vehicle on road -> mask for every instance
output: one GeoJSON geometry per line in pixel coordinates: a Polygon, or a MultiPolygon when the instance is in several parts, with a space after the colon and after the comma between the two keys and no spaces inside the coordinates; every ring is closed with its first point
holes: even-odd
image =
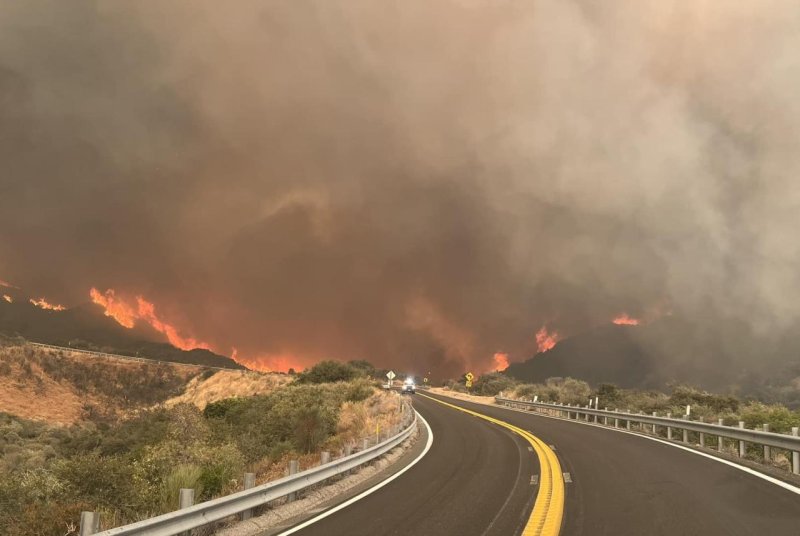
{"type": "Polygon", "coordinates": [[[415,394],[416,388],[415,383],[413,377],[408,377],[404,382],[401,390],[402,394],[415,394]]]}

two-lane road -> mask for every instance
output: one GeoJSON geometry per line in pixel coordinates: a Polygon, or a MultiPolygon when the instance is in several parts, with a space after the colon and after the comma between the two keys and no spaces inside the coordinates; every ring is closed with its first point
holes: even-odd
{"type": "Polygon", "coordinates": [[[538,460],[521,437],[507,430],[419,396],[414,396],[414,406],[430,425],[434,438],[430,451],[412,468],[388,485],[345,508],[295,533],[300,536],[341,536],[418,535],[508,536],[520,533],[530,515],[535,495],[535,487],[531,485],[531,476],[538,473],[538,460]]]}
{"type": "MultiPolygon", "coordinates": [[[[800,495],[730,466],[642,437],[501,408],[435,397],[528,431],[555,449],[562,471],[569,473],[561,536],[596,535],[800,536],[800,495]]],[[[528,442],[508,429],[426,398],[427,394],[414,397],[414,406],[429,423],[435,439],[428,454],[397,479],[368,496],[295,533],[306,536],[368,536],[409,534],[426,535],[520,535],[529,519],[538,490],[531,479],[540,475],[539,461],[528,442]]]]}

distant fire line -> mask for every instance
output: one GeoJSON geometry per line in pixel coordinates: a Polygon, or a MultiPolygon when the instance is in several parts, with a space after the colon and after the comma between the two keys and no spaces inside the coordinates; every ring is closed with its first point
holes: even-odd
{"type": "Polygon", "coordinates": [[[39,298],[38,300],[34,299],[29,299],[29,302],[35,306],[45,310],[63,311],[67,308],[62,305],[58,304],[52,304],[48,302],[43,298],[39,298]]]}

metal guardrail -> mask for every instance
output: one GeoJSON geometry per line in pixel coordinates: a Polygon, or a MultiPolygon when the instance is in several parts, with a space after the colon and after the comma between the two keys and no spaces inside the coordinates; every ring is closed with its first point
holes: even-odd
{"type": "Polygon", "coordinates": [[[303,490],[377,459],[397,446],[410,436],[417,423],[417,414],[412,410],[410,423],[401,431],[388,439],[350,455],[310,469],[258,486],[162,515],[123,526],[100,532],[89,531],[84,534],[96,534],[100,536],[144,535],[151,536],[171,536],[204,526],[250,510],[275,500],[303,490]]]}
{"type": "Polygon", "coordinates": [[[770,455],[769,448],[777,448],[792,451],[792,471],[796,474],[800,474],[800,439],[797,427],[793,427],[791,435],[759,430],[744,429],[744,422],[740,421],[738,428],[721,424],[721,420],[716,424],[694,421],[684,418],[660,417],[654,414],[650,415],[616,410],[612,411],[595,409],[587,407],[509,399],[498,397],[494,397],[498,404],[519,409],[546,411],[554,416],[575,420],[583,418],[588,421],[593,417],[595,423],[600,424],[600,419],[604,419],[602,424],[609,425],[609,419],[613,419],[613,427],[618,427],[622,421],[627,429],[631,429],[631,423],[638,423],[643,432],[643,425],[651,426],[650,433],[655,434],[659,426],[667,429],[667,439],[672,439],[672,430],[683,430],[683,442],[688,444],[687,431],[700,433],[699,444],[705,448],[705,435],[718,437],[718,448],[722,450],[722,438],[739,442],[739,455],[744,458],[746,442],[764,446],[764,457],[768,459],[770,455]],[[574,413],[576,419],[571,419],[574,413]]]}
{"type": "Polygon", "coordinates": [[[236,368],[219,367],[206,365],[177,362],[160,360],[152,358],[146,358],[86,350],[70,347],[65,347],[28,341],[27,344],[37,347],[55,350],[72,352],[110,359],[121,359],[151,364],[164,364],[188,367],[218,370],[250,372],[255,372],[244,368],[240,369],[236,368]]]}

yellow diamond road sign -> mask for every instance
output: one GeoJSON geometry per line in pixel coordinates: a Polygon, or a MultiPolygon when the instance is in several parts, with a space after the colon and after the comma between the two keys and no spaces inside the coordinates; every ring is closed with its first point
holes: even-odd
{"type": "Polygon", "coordinates": [[[474,375],[470,372],[468,372],[465,376],[466,380],[471,382],[474,379],[474,375]]]}

